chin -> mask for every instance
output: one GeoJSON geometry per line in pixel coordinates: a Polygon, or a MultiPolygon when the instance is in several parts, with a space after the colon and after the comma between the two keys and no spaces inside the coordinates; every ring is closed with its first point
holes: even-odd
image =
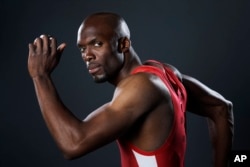
{"type": "Polygon", "coordinates": [[[95,75],[97,76],[93,76],[94,82],[97,83],[103,83],[107,81],[107,77],[104,75],[95,75]]]}

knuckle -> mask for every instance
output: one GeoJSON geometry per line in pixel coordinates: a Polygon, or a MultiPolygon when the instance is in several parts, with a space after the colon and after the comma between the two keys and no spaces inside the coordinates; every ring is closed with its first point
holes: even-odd
{"type": "Polygon", "coordinates": [[[34,52],[30,52],[32,53],[29,53],[29,57],[34,57],[35,56],[34,52]]]}
{"type": "Polygon", "coordinates": [[[41,38],[37,37],[36,39],[35,37],[34,43],[40,42],[41,40],[41,38]]]}
{"type": "Polygon", "coordinates": [[[57,52],[56,51],[52,51],[51,54],[52,56],[56,56],[57,54],[57,52]]]}
{"type": "Polygon", "coordinates": [[[43,55],[48,55],[49,53],[49,49],[45,49],[43,52],[43,55]]]}

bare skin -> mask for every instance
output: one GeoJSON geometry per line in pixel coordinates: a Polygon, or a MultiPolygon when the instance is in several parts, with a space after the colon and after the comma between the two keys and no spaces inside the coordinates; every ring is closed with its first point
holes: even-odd
{"type": "MultiPolygon", "coordinates": [[[[83,120],[76,118],[68,108],[64,105],[59,96],[51,78],[51,74],[59,62],[60,57],[67,44],[63,43],[58,46],[55,38],[44,35],[36,38],[34,42],[29,44],[29,50],[28,69],[33,82],[42,114],[50,132],[54,139],[66,158],[71,159],[82,156],[102,146],[119,138],[130,142],[141,149],[147,151],[155,150],[163,144],[170,132],[173,118],[173,108],[170,95],[168,90],[160,79],[154,75],[143,73],[132,75],[130,74],[133,69],[141,65],[141,61],[131,46],[130,35],[126,23],[114,14],[101,14],[88,17],[79,28],[77,43],[87,67],[95,82],[103,82],[107,81],[115,86],[115,90],[112,100],[90,113],[88,117],[83,120]]],[[[232,144],[233,128],[233,120],[231,103],[221,96],[189,76],[183,75],[176,71],[182,80],[187,90],[189,98],[188,105],[188,110],[200,115],[207,117],[210,121],[211,137],[214,150],[214,167],[221,167],[226,166],[227,156],[232,144]]]]}

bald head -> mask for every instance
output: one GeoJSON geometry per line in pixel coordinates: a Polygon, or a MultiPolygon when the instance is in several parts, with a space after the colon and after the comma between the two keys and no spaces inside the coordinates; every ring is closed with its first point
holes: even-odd
{"type": "Polygon", "coordinates": [[[87,25],[102,26],[106,28],[108,28],[114,32],[117,37],[117,38],[126,37],[129,39],[130,39],[130,32],[128,27],[124,19],[120,16],[118,14],[106,12],[98,12],[100,13],[95,13],[89,16],[83,21],[82,26],[87,25]]]}
{"type": "Polygon", "coordinates": [[[115,85],[123,78],[131,72],[132,68],[141,64],[139,58],[131,46],[130,35],[129,29],[124,19],[120,16],[114,13],[101,12],[103,13],[95,13],[89,16],[84,20],[79,29],[77,39],[77,44],[81,52],[83,60],[85,61],[88,68],[95,81],[98,82],[108,81],[115,85]]]}

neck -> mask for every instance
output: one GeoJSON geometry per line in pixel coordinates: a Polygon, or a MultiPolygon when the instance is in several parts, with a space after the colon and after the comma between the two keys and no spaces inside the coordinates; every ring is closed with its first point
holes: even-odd
{"type": "Polygon", "coordinates": [[[109,81],[109,83],[113,84],[111,85],[117,86],[119,82],[129,76],[133,70],[135,68],[141,65],[142,64],[140,59],[132,47],[131,47],[128,52],[124,53],[124,63],[122,68],[119,73],[117,77],[112,80],[109,81]]]}

